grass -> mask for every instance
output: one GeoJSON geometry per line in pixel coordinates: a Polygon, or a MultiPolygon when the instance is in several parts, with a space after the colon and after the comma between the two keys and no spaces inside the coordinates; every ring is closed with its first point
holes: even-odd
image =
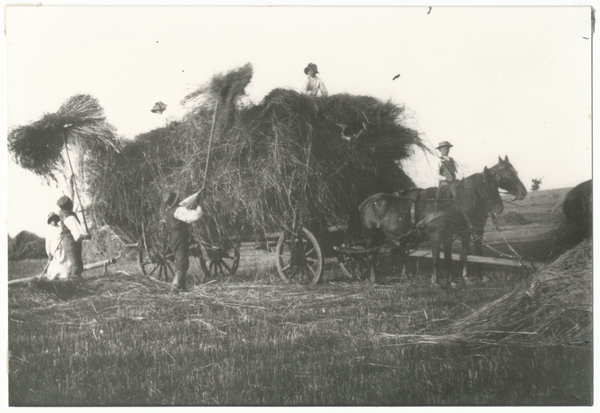
{"type": "MultiPolygon", "coordinates": [[[[449,326],[487,304],[524,285],[524,274],[487,267],[489,282],[448,289],[430,287],[425,260],[414,280],[388,276],[383,285],[347,281],[333,265],[325,274],[326,283],[310,286],[284,284],[272,267],[272,257],[245,249],[238,274],[222,283],[203,284],[184,294],[172,295],[169,286],[140,276],[135,262],[121,261],[103,275],[101,269],[84,273],[86,278],[79,284],[50,284],[10,286],[9,291],[9,404],[19,406],[244,405],[350,405],[357,406],[468,405],[535,406],[592,404],[592,346],[502,344],[458,341],[445,334],[449,326]]],[[[9,280],[39,273],[45,260],[9,261],[9,280]]],[[[548,208],[538,204],[539,215],[527,217],[527,225],[540,224],[548,208]]],[[[507,233],[522,231],[517,226],[507,227],[507,233]]]]}
{"type": "Polygon", "coordinates": [[[479,405],[508,405],[591,404],[591,350],[583,347],[472,346],[438,338],[445,326],[518,286],[521,280],[510,273],[497,273],[493,283],[453,290],[433,289],[424,276],[410,282],[392,278],[386,286],[336,281],[314,286],[285,285],[273,276],[254,283],[243,280],[252,274],[242,272],[240,281],[198,286],[186,294],[171,296],[169,287],[138,276],[119,273],[86,278],[83,284],[58,291],[27,287],[11,287],[9,321],[9,402],[17,406],[62,405],[479,405]]]}

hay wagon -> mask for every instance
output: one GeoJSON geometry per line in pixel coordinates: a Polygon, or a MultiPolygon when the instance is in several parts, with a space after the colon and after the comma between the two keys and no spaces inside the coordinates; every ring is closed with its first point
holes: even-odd
{"type": "MultiPolygon", "coordinates": [[[[168,247],[168,235],[161,221],[149,221],[139,230],[138,223],[160,213],[155,200],[160,198],[160,190],[176,189],[189,195],[204,186],[203,205],[209,222],[193,226],[190,253],[193,265],[201,269],[202,277],[233,276],[239,267],[241,243],[254,242],[269,246],[274,244],[278,273],[287,282],[316,283],[320,280],[326,259],[337,260],[343,272],[351,276],[355,261],[333,247],[346,244],[349,218],[365,196],[375,192],[392,192],[409,187],[413,183],[397,163],[412,154],[414,148],[423,147],[417,132],[403,125],[404,108],[390,101],[384,102],[370,96],[334,95],[324,98],[315,98],[286,89],[274,89],[258,104],[242,108],[236,106],[237,97],[251,78],[251,68],[245,67],[214,80],[200,92],[215,91],[209,101],[217,103],[192,110],[184,121],[138,136],[123,149],[123,156],[117,157],[121,184],[105,192],[119,195],[128,208],[124,214],[129,227],[135,227],[139,242],[138,261],[143,274],[172,277],[174,258],[168,247]],[[120,193],[123,186],[139,189],[134,196],[120,193]]],[[[108,207],[99,213],[110,220],[120,219],[108,207]]]]}
{"type": "MultiPolygon", "coordinates": [[[[274,250],[276,267],[281,278],[287,283],[317,284],[323,273],[326,259],[333,260],[346,276],[352,278],[364,276],[366,269],[364,255],[347,253],[348,249],[344,248],[349,239],[347,226],[331,226],[321,227],[317,225],[305,226],[297,222],[293,223],[289,228],[276,232],[264,233],[254,232],[250,234],[233,234],[220,227],[214,220],[210,219],[202,225],[194,226],[190,232],[190,269],[187,280],[193,284],[235,275],[239,267],[241,256],[242,244],[257,244],[259,249],[274,250]]],[[[138,250],[137,263],[143,275],[166,281],[175,276],[174,262],[175,258],[169,244],[169,233],[164,220],[157,220],[143,228],[142,235],[136,246],[138,250]]]]}

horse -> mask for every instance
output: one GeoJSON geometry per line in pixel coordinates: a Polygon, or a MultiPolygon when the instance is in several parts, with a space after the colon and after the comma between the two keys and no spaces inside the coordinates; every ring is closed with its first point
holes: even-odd
{"type": "Polygon", "coordinates": [[[463,277],[466,281],[468,276],[466,260],[470,252],[470,236],[474,237],[475,254],[481,255],[484,227],[490,213],[493,218],[503,212],[503,202],[498,189],[504,189],[518,200],[524,199],[527,193],[526,188],[518,178],[518,174],[506,156],[504,160],[499,157],[499,163],[490,168],[485,167],[483,172],[474,174],[456,183],[457,200],[441,199],[439,212],[435,212],[434,201],[437,188],[410,189],[396,195],[381,193],[372,195],[362,202],[359,209],[363,233],[366,237],[367,251],[369,255],[370,281],[376,284],[375,264],[378,252],[377,241],[384,238],[395,244],[406,262],[408,248],[416,247],[423,241],[429,240],[431,244],[433,264],[432,284],[437,284],[440,262],[439,258],[440,246],[443,246],[448,283],[452,283],[452,239],[454,234],[460,234],[462,245],[460,259],[463,269],[463,277]]]}
{"type": "Polygon", "coordinates": [[[588,180],[577,185],[567,193],[563,202],[563,211],[568,225],[572,227],[575,233],[574,236],[579,240],[590,237],[593,231],[593,195],[592,180],[588,180]]]}

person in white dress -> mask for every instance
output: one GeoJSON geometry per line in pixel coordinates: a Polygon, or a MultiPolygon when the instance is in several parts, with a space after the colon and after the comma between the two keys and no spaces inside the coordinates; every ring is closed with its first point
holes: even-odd
{"type": "Polygon", "coordinates": [[[47,280],[62,279],[67,279],[71,269],[70,262],[62,246],[60,230],[59,226],[60,218],[56,213],[52,212],[48,216],[47,221],[48,227],[45,242],[46,253],[50,261],[46,272],[44,273],[43,278],[47,280]]]}

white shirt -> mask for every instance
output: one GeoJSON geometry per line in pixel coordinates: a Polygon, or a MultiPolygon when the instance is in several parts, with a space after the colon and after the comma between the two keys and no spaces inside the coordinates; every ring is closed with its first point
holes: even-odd
{"type": "Polygon", "coordinates": [[[179,207],[174,211],[174,217],[184,222],[189,224],[193,223],[197,221],[203,216],[203,212],[201,206],[199,205],[194,209],[190,209],[191,204],[196,200],[198,193],[195,193],[179,203],[179,207]]]}
{"type": "Polygon", "coordinates": [[[323,81],[315,75],[315,77],[308,76],[307,82],[305,88],[305,93],[313,96],[317,96],[318,92],[321,91],[322,96],[326,97],[328,96],[328,92],[323,81]]]}
{"type": "Polygon", "coordinates": [[[199,204],[195,209],[189,209],[185,206],[181,206],[176,209],[174,213],[174,217],[184,222],[189,224],[193,223],[197,221],[202,217],[203,213],[202,209],[199,204]]]}
{"type": "Polygon", "coordinates": [[[75,241],[79,241],[88,236],[87,231],[81,226],[76,217],[71,215],[64,219],[64,223],[71,233],[75,241]]]}

